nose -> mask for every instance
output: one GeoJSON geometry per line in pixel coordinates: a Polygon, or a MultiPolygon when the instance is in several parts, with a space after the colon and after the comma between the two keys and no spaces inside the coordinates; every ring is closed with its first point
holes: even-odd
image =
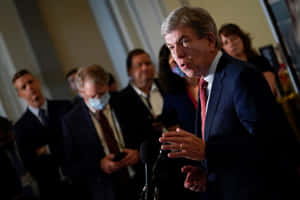
{"type": "Polygon", "coordinates": [[[147,70],[149,65],[147,63],[143,63],[141,67],[142,70],[147,70]]]}
{"type": "Polygon", "coordinates": [[[174,59],[175,60],[179,58],[183,58],[185,55],[184,51],[180,45],[176,45],[174,48],[176,49],[174,50],[172,55],[174,59]]]}

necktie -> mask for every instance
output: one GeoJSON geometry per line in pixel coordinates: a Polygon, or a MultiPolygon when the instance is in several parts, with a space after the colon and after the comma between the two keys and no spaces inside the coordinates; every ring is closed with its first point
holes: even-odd
{"type": "Polygon", "coordinates": [[[199,83],[200,95],[201,111],[202,128],[202,137],[203,141],[205,139],[204,135],[205,125],[206,109],[207,99],[207,93],[206,89],[208,84],[207,81],[206,81],[202,78],[201,78],[199,83]]]}
{"type": "MultiPolygon", "coordinates": [[[[97,117],[102,129],[102,132],[110,153],[116,154],[120,152],[117,142],[114,136],[113,131],[106,117],[103,113],[102,111],[97,111],[97,117]]],[[[118,180],[121,185],[124,184],[128,184],[129,182],[129,174],[127,168],[123,168],[116,172],[114,174],[114,178],[118,180]]]]}
{"type": "Polygon", "coordinates": [[[39,108],[39,113],[38,113],[40,118],[41,118],[43,125],[47,125],[48,123],[48,118],[46,114],[46,110],[42,108],[40,110],[39,108]]]}
{"type": "Polygon", "coordinates": [[[114,136],[113,131],[106,117],[103,113],[102,111],[97,111],[97,117],[102,129],[102,132],[107,145],[110,152],[111,153],[115,154],[120,152],[120,150],[118,146],[118,144],[114,136]]]}
{"type": "Polygon", "coordinates": [[[150,100],[150,93],[149,93],[146,98],[146,103],[147,101],[148,106],[150,109],[151,110],[152,110],[152,106],[150,100]]]}

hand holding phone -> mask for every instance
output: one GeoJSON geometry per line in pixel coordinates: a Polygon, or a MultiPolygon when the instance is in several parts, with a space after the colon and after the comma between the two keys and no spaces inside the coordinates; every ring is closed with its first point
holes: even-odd
{"type": "Polygon", "coordinates": [[[114,162],[122,160],[126,155],[126,153],[124,152],[120,152],[116,154],[115,155],[113,159],[113,161],[116,161],[114,162]]]}

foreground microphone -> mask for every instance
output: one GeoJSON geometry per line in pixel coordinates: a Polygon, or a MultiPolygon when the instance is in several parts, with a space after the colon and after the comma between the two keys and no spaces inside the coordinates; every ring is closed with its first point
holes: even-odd
{"type": "Polygon", "coordinates": [[[150,140],[146,140],[141,144],[140,149],[140,158],[142,162],[145,166],[145,184],[141,197],[144,200],[152,200],[153,198],[153,187],[151,177],[152,172],[151,174],[152,168],[151,170],[151,165],[153,158],[153,152],[151,149],[151,145],[152,147],[150,140]]]}

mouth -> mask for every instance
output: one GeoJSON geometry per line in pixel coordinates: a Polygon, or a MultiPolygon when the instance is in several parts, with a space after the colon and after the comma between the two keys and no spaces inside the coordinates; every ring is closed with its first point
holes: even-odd
{"type": "Polygon", "coordinates": [[[180,68],[183,70],[187,69],[189,65],[186,63],[182,63],[181,65],[180,63],[180,68]]]}

